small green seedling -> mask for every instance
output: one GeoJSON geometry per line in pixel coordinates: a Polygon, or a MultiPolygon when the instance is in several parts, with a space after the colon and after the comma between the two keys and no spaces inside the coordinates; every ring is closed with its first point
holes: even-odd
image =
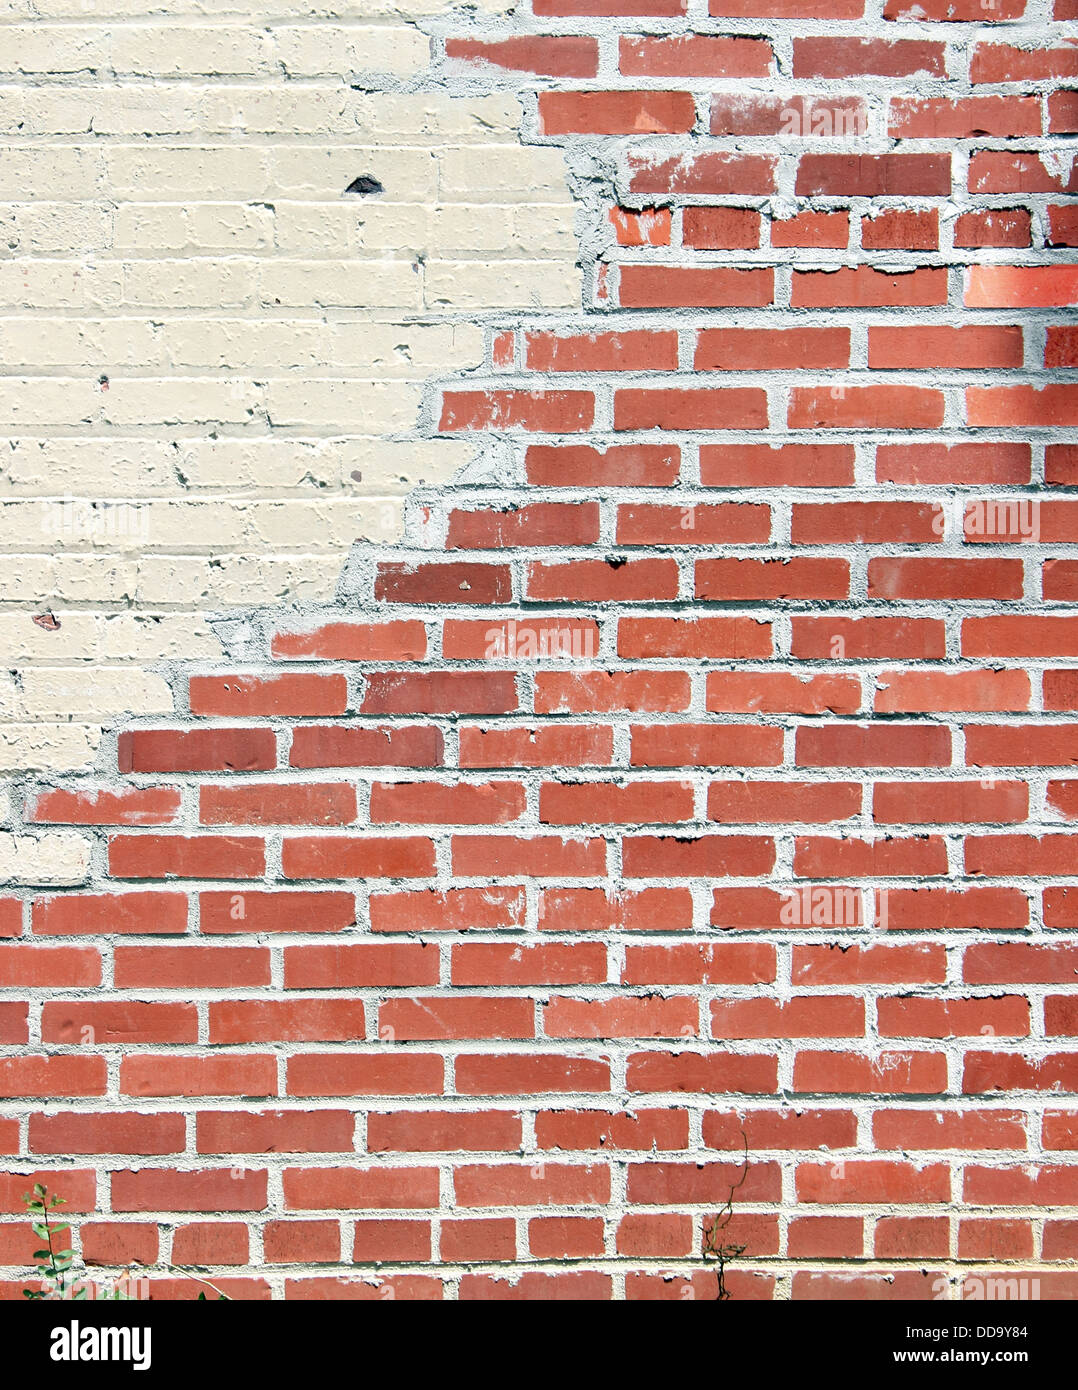
{"type": "MultiPolygon", "coordinates": [[[[90,1284],[84,1281],[85,1270],[73,1272],[74,1251],[70,1248],[60,1249],[60,1237],[70,1232],[70,1224],[58,1221],[50,1222],[50,1213],[67,1202],[65,1198],[49,1194],[45,1185],[35,1182],[32,1192],[24,1193],[22,1199],[30,1215],[33,1232],[46,1245],[33,1252],[33,1258],[39,1262],[43,1287],[39,1289],[23,1288],[23,1296],[30,1300],[87,1300],[90,1296],[90,1284]]],[[[135,1297],[116,1284],[99,1292],[96,1297],[105,1300],[130,1301],[135,1297]]],[[[232,1301],[229,1297],[207,1281],[170,1266],[172,1272],[205,1284],[215,1292],[218,1301],[232,1301]]],[[[206,1293],[200,1290],[197,1301],[206,1301],[206,1293]]]]}

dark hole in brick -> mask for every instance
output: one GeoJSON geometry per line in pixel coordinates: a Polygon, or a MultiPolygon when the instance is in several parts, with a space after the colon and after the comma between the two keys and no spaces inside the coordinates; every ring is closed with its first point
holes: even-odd
{"type": "Polygon", "coordinates": [[[344,192],[363,196],[381,193],[385,190],[382,184],[371,175],[360,175],[349,184],[344,192]]]}

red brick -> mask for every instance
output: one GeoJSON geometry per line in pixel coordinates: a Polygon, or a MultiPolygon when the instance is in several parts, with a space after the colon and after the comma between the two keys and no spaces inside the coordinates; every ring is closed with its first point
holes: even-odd
{"type": "Polygon", "coordinates": [[[873,1118],[873,1138],[880,1149],[937,1150],[985,1150],[1024,1149],[1027,1143],[1024,1118],[1020,1111],[985,1110],[967,1110],[886,1109],[877,1111],[873,1118]]]}
{"type": "Polygon", "coordinates": [[[338,1263],[341,1255],[341,1231],[336,1221],[277,1220],[266,1222],[263,1237],[264,1256],[268,1263],[304,1264],[313,1263],[338,1263]]]}
{"type": "Polygon", "coordinates": [[[669,444],[649,445],[617,445],[602,449],[591,446],[529,446],[526,456],[528,479],[532,484],[574,487],[620,487],[624,486],[663,487],[677,480],[680,464],[680,452],[677,446],[669,444]]]}
{"type": "Polygon", "coordinates": [[[119,1266],[124,1265],[154,1265],[158,1258],[158,1228],[156,1223],[99,1221],[80,1223],[80,1235],[83,1257],[87,1265],[119,1266]]]}
{"type": "Polygon", "coordinates": [[[950,730],[933,726],[880,723],[820,727],[802,726],[796,730],[796,759],[798,766],[900,767],[948,766],[951,758],[950,730]]]}
{"type": "Polygon", "coordinates": [[[853,483],[853,448],[849,445],[793,444],[779,445],[757,444],[742,445],[701,445],[700,455],[701,483],[717,487],[763,486],[834,487],[853,483]]]}
{"type": "Polygon", "coordinates": [[[114,983],[117,988],[190,989],[227,989],[267,986],[270,982],[270,961],[268,949],[260,946],[213,945],[209,946],[186,945],[182,946],[117,946],[114,951],[114,983]]]}
{"type": "Polygon", "coordinates": [[[800,996],[784,1003],[768,999],[717,1001],[711,1003],[711,1036],[716,1039],[772,1039],[805,1037],[822,1038],[862,1037],[865,1031],[865,1015],[864,1000],[840,996],[811,997],[800,996]]]}
{"type": "Polygon", "coordinates": [[[964,213],[955,220],[953,238],[955,247],[994,247],[1027,248],[1031,243],[1031,216],[1028,210],[1021,208],[1007,209],[980,209],[964,213]]]}
{"type": "Polygon", "coordinates": [[[1005,874],[1047,876],[1062,876],[1077,871],[1071,836],[1047,834],[1042,836],[1022,835],[983,837],[972,836],[967,839],[965,849],[966,871],[973,874],[1005,874]]]}
{"type": "MultiPolygon", "coordinates": [[[[941,391],[921,387],[877,385],[864,387],[835,388],[840,394],[834,394],[830,388],[794,387],[791,392],[787,418],[791,429],[833,428],[838,429],[936,429],[942,424],[944,404],[941,391]]],[[[988,419],[979,423],[994,423],[988,419]]]]}
{"type": "MultiPolygon", "coordinates": [[[[943,1092],[947,1085],[946,1056],[941,1052],[884,1052],[875,1057],[833,1052],[800,1052],[794,1060],[794,1090],[803,1093],[836,1094],[926,1094],[943,1092]]],[[[901,1197],[896,1174],[887,1175],[881,1172],[878,1181],[887,1188],[889,1202],[930,1200],[923,1185],[918,1196],[901,1197]]],[[[853,1191],[862,1167],[860,1162],[844,1164],[844,1177],[837,1181],[844,1186],[848,1181],[853,1191]]],[[[846,1196],[848,1201],[871,1201],[869,1196],[846,1196]]],[[[812,1187],[814,1191],[835,1191],[823,1183],[822,1188],[812,1187]]],[[[800,1171],[797,1188],[801,1196],[800,1171]]],[[[841,1202],[840,1195],[829,1198],[841,1202]]]]}
{"type": "Polygon", "coordinates": [[[892,99],[889,109],[888,133],[892,138],[956,140],[980,136],[1008,139],[1025,136],[1039,136],[1041,132],[1040,101],[1034,96],[1000,96],[963,97],[959,99],[941,97],[892,99]]]}
{"type": "Polygon", "coordinates": [[[203,1057],[171,1054],[128,1056],[121,1060],[120,1094],[133,1096],[240,1097],[269,1097],[277,1094],[277,1066],[272,1054],[231,1054],[203,1057]]]}
{"type": "Polygon", "coordinates": [[[572,1057],[544,1052],[540,1053],[503,1055],[487,1053],[459,1056],[456,1063],[456,1083],[459,1094],[517,1097],[522,1094],[583,1093],[587,1092],[608,1093],[610,1089],[610,1065],[606,1059],[572,1057]]]}
{"type": "Polygon", "coordinates": [[[894,77],[919,75],[944,76],[945,45],[941,42],[929,41],[819,36],[794,38],[794,63],[793,74],[795,78],[839,78],[864,75],[869,76],[894,77]]]}
{"type": "Polygon", "coordinates": [[[462,561],[449,563],[425,563],[383,562],[379,564],[375,585],[375,599],[380,602],[415,604],[497,604],[507,602],[511,599],[511,576],[507,566],[462,561]]]}
{"type": "Polygon", "coordinates": [[[522,926],[525,905],[522,891],[517,888],[482,887],[398,893],[372,893],[369,902],[370,930],[377,932],[452,931],[522,926]]]}
{"type": "Polygon", "coordinates": [[[756,876],[769,873],[774,866],[774,843],[769,837],[736,835],[707,835],[682,837],[641,835],[626,838],[623,843],[623,871],[626,877],[636,878],[756,876]]]}
{"type": "Polygon", "coordinates": [[[485,64],[499,68],[554,77],[593,77],[598,67],[598,45],[594,39],[586,37],[554,37],[531,35],[492,42],[461,38],[448,38],[446,42],[446,57],[479,66],[485,64]]]}
{"type": "Polygon", "coordinates": [[[773,218],[771,225],[771,243],[774,248],[811,247],[845,249],[849,241],[849,226],[848,213],[844,211],[820,212],[808,210],[786,219],[773,218]]]}
{"type": "Polygon", "coordinates": [[[355,896],[349,892],[287,890],[263,891],[245,889],[241,893],[207,892],[199,895],[200,930],[202,935],[290,932],[339,932],[356,922],[355,896]]]}
{"type": "Polygon", "coordinates": [[[197,1149],[200,1154],[256,1154],[266,1152],[352,1152],[355,1118],[348,1110],[287,1110],[251,1112],[240,1111],[206,1110],[197,1116],[197,1149]]]}
{"type": "Polygon", "coordinates": [[[376,986],[393,988],[438,984],[438,950],[429,944],[351,943],[333,945],[299,945],[284,947],[284,985],[286,989],[351,989],[376,986]]]}
{"type": "Polygon", "coordinates": [[[286,878],[301,879],[383,878],[424,878],[434,876],[433,844],[429,839],[417,836],[383,837],[336,837],[286,837],[283,848],[283,871],[286,878]]]}
{"type": "Polygon", "coordinates": [[[784,1105],[781,1109],[754,1108],[737,1111],[704,1111],[701,1136],[708,1147],[724,1150],[741,1150],[746,1144],[752,1153],[771,1150],[784,1151],[825,1147],[839,1150],[852,1146],[856,1140],[857,1122],[851,1110],[831,1109],[792,1108],[784,1105]]]}
{"type": "Polygon", "coordinates": [[[272,635],[271,654],[278,659],[320,659],[344,661],[399,661],[421,660],[426,654],[426,634],[423,622],[406,620],[376,624],[349,622],[327,623],[306,631],[278,631],[272,635]]]}
{"type": "Polygon", "coordinates": [[[710,130],[716,136],[767,136],[852,138],[867,135],[867,115],[864,100],[856,96],[770,96],[745,93],[734,94],[720,93],[712,96],[710,130]]]}
{"type": "Polygon", "coordinates": [[[1078,304],[1078,265],[1026,266],[970,266],[966,272],[965,304],[969,307],[990,307],[1023,308],[1078,304]]]}
{"type": "Polygon", "coordinates": [[[957,558],[892,558],[874,557],[868,563],[868,597],[873,598],[898,599],[1020,599],[1023,593],[1024,568],[1021,560],[957,558]]]}
{"type": "Polygon", "coordinates": [[[779,823],[823,823],[847,819],[858,814],[861,808],[862,792],[859,783],[834,781],[820,782],[761,782],[723,781],[712,782],[708,790],[708,815],[710,819],[728,824],[779,823]]]}
{"type": "Polygon", "coordinates": [[[103,1045],[151,1043],[166,1044],[180,1043],[193,1044],[198,1042],[198,1019],[195,1004],[141,1002],[124,1000],[115,1002],[81,999],[73,1001],[46,1001],[42,1011],[41,1034],[43,1042],[97,1046],[103,1045]]]}
{"type": "Polygon", "coordinates": [[[903,876],[922,877],[944,875],[948,869],[944,841],[939,836],[924,836],[916,839],[886,838],[866,840],[800,836],[795,840],[794,871],[798,876],[811,878],[903,876]]]}
{"type": "Polygon", "coordinates": [[[464,671],[423,671],[411,672],[377,671],[366,675],[362,709],[363,714],[482,714],[505,713],[517,709],[518,701],[515,678],[512,672],[464,671]]]}
{"type": "Polygon", "coordinates": [[[1021,368],[1023,361],[1023,335],[1020,327],[984,327],[977,325],[957,327],[923,325],[913,327],[889,326],[869,329],[869,366],[877,368],[919,369],[932,366],[974,368],[1021,368]]]}
{"type": "Polygon", "coordinates": [[[444,1087],[444,1059],[438,1055],[413,1052],[350,1054],[337,1051],[330,1053],[304,1053],[290,1058],[287,1065],[287,1091],[292,1097],[347,1096],[397,1096],[413,1098],[420,1095],[442,1095],[444,1087]]]}
{"type": "Polygon", "coordinates": [[[554,997],[542,1007],[543,1033],[550,1038],[684,1038],[698,1033],[699,1007],[695,1000],[687,998],[665,999],[654,996],[636,998],[623,996],[608,1000],[580,1000],[554,997]]]}
{"type": "Polygon", "coordinates": [[[1078,246],[1078,207],[1070,204],[1048,207],[1049,227],[1046,237],[1046,245],[1051,246],[1078,246]]]}
{"type": "Polygon", "coordinates": [[[791,713],[812,714],[857,712],[860,702],[860,685],[854,678],[833,675],[799,676],[793,673],[766,673],[710,672],[707,677],[706,706],[709,711],[747,713],[791,713]]]}
{"type": "Polygon", "coordinates": [[[464,768],[546,767],[559,766],[607,766],[612,760],[613,737],[610,728],[592,724],[579,726],[561,724],[535,728],[495,728],[463,727],[460,732],[460,765],[464,768]]]}
{"type": "Polygon", "coordinates": [[[528,1236],[530,1252],[536,1259],[556,1259],[577,1258],[604,1254],[603,1223],[600,1218],[572,1217],[537,1217],[528,1222],[528,1236]]]}
{"type": "Polygon", "coordinates": [[[667,783],[647,781],[620,786],[612,783],[581,782],[577,783],[545,783],[540,790],[540,822],[546,825],[665,823],[672,824],[693,820],[693,788],[687,782],[667,783]]]}
{"type": "MultiPolygon", "coordinates": [[[[803,154],[799,160],[795,191],[800,197],[831,196],[856,197],[917,197],[948,196],[951,190],[951,154],[901,153],[873,155],[872,154],[803,154]]],[[[799,46],[809,40],[795,40],[795,68],[799,46]]]]}
{"type": "Polygon", "coordinates": [[[301,725],[293,730],[289,760],[292,767],[305,768],[398,766],[403,767],[431,767],[441,765],[443,760],[443,736],[438,728],[419,726],[317,726],[301,725]]]}
{"type": "Polygon", "coordinates": [[[617,513],[617,543],[628,545],[729,545],[766,543],[771,533],[771,512],[768,506],[739,503],[713,504],[706,503],[683,506],[642,503],[619,506],[617,513]]]}
{"type": "Polygon", "coordinates": [[[833,543],[856,544],[931,544],[942,539],[944,512],[935,504],[912,502],[849,502],[824,504],[794,503],[792,510],[791,542],[795,545],[816,545],[833,543]]]}
{"type": "Polygon", "coordinates": [[[684,659],[769,657],[772,653],[771,624],[743,617],[660,618],[636,618],[624,617],[618,623],[618,654],[629,659],[679,658],[684,659]]]}
{"type": "Polygon", "coordinates": [[[651,601],[676,598],[678,590],[677,562],[672,559],[629,559],[613,556],[605,559],[528,564],[526,585],[528,598],[532,600],[574,601],[582,602],[651,601]]]}
{"type": "Polygon", "coordinates": [[[874,1203],[882,1200],[891,1203],[946,1202],[949,1197],[949,1170],[942,1164],[919,1165],[892,1160],[870,1159],[843,1163],[841,1173],[824,1164],[799,1164],[796,1175],[797,1198],[802,1202],[849,1203],[874,1203]]]}
{"type": "Polygon", "coordinates": [[[850,336],[847,328],[744,329],[730,328],[703,329],[698,333],[694,365],[697,371],[724,370],[776,370],[784,368],[840,368],[849,364],[850,336]]]}
{"type": "Polygon", "coordinates": [[[512,1261],[516,1256],[516,1223],[510,1218],[463,1219],[444,1220],[441,1227],[440,1246],[441,1259],[451,1262],[480,1261],[512,1261]]]}
{"type": "Polygon", "coordinates": [[[131,1211],[191,1211],[220,1212],[263,1211],[267,1204],[267,1173],[263,1170],[247,1170],[241,1174],[225,1169],[205,1169],[194,1171],[144,1168],[136,1171],[114,1171],[111,1175],[112,1210],[117,1213],[131,1211]]]}
{"type": "Polygon", "coordinates": [[[525,809],[525,791],[518,783],[499,782],[476,785],[461,783],[450,785],[431,782],[409,782],[397,784],[374,783],[371,789],[370,824],[504,824],[520,818],[525,809]]]}
{"type": "Polygon", "coordinates": [[[777,974],[774,948],[766,943],[686,943],[670,946],[664,945],[626,946],[622,983],[630,985],[648,985],[727,984],[746,985],[772,982],[777,974]]]}
{"type": "Polygon", "coordinates": [[[790,559],[712,559],[697,561],[695,568],[695,590],[697,598],[714,600],[749,599],[842,599],[849,594],[849,563],[846,559],[826,557],[797,557],[790,559]]]}
{"type": "Polygon", "coordinates": [[[241,1223],[219,1222],[207,1222],[179,1226],[173,1234],[172,1259],[179,1265],[210,1266],[246,1265],[249,1255],[248,1228],[241,1223]]]}
{"type": "Polygon", "coordinates": [[[285,1210],[346,1210],[350,1209],[403,1210],[434,1208],[438,1203],[438,1169],[426,1167],[402,1168],[286,1168],[282,1176],[285,1210]]]}
{"type": "Polygon", "coordinates": [[[636,1150],[641,1151],[685,1149],[688,1143],[688,1116],[686,1111],[637,1108],[632,1112],[614,1114],[593,1110],[539,1111],[535,1117],[536,1139],[540,1149],[579,1151],[636,1150]]]}
{"type": "Polygon", "coordinates": [[[690,680],[684,672],[648,672],[598,671],[585,673],[540,673],[536,676],[535,689],[536,712],[543,714],[628,711],[633,712],[675,712],[688,710],[690,695],[690,680]]]}
{"type": "Polygon", "coordinates": [[[1078,190],[1078,172],[1066,177],[1058,164],[1032,152],[1010,151],[978,151],[971,156],[968,177],[970,193],[977,194],[1045,193],[1072,193],[1078,190]]]}
{"type": "Polygon", "coordinates": [[[947,445],[927,443],[912,445],[881,444],[877,448],[876,476],[879,481],[914,484],[1029,483],[1031,475],[1031,452],[1028,443],[993,442],[947,445]]]}
{"type": "Polygon", "coordinates": [[[535,1003],[530,998],[518,997],[495,998],[467,995],[458,997],[437,997],[395,998],[381,1003],[378,1013],[380,1035],[393,1041],[440,1040],[469,1038],[526,1039],[535,1037],[535,1003]]]}
{"type": "Polygon", "coordinates": [[[629,192],[645,195],[765,196],[774,192],[777,161],[773,156],[744,154],[722,151],[670,156],[637,154],[628,156],[629,192]]]}
{"type": "Polygon", "coordinates": [[[946,971],[946,956],[943,946],[919,942],[912,945],[832,946],[794,946],[791,979],[795,986],[878,984],[942,984],[946,971]]]}
{"type": "Polygon", "coordinates": [[[930,618],[832,618],[794,617],[792,652],[796,658],[843,660],[852,660],[896,657],[902,659],[941,659],[945,653],[945,635],[942,621],[930,618]]]}
{"type": "MultiPolygon", "coordinates": [[[[620,271],[620,303],[623,308],[700,307],[762,307],[770,305],[774,292],[773,271],[769,268],[731,268],[666,267],[646,265],[624,265],[620,271]]],[[[726,393],[735,399],[740,396],[747,402],[751,393],[731,391],[726,393]]],[[[648,428],[648,425],[622,425],[618,428],[648,428]]],[[[682,428],[703,428],[708,426],[687,425],[682,428]]],[[[737,424],[724,426],[736,429],[737,424]]],[[[742,427],[754,427],[747,423],[742,427]]]]}
{"type": "Polygon", "coordinates": [[[684,724],[668,725],[653,723],[631,726],[631,764],[635,767],[661,767],[700,766],[713,767],[778,766],[782,761],[782,730],[773,727],[738,724],[684,724]]]}
{"type": "Polygon", "coordinates": [[[593,876],[605,872],[605,843],[598,839],[569,839],[550,836],[536,836],[530,839],[503,835],[475,836],[456,835],[452,842],[453,872],[461,876],[527,877],[593,876]]]}
{"type": "Polygon", "coordinates": [[[926,1038],[979,1037],[987,1030],[993,1036],[1022,1037],[1030,1034],[1029,1000],[1015,996],[1004,996],[996,999],[953,999],[893,998],[880,999],[877,1004],[879,1034],[883,1037],[926,1038]]]}
{"type": "Polygon", "coordinates": [[[340,825],[352,823],[358,815],[355,788],[343,783],[304,784],[268,782],[259,784],[240,784],[203,785],[199,790],[199,818],[202,825],[340,825]]]}
{"type": "MultiPolygon", "coordinates": [[[[671,332],[631,331],[569,336],[552,333],[529,333],[525,335],[528,369],[542,372],[641,371],[676,370],[678,363],[677,333],[671,332]]],[[[567,543],[558,539],[559,527],[552,523],[549,539],[538,539],[530,543],[567,543]]],[[[556,504],[544,504],[552,517],[569,512],[569,507],[556,504]]],[[[521,516],[518,511],[506,514],[511,517],[521,516]]],[[[528,511],[544,510],[533,505],[528,511]]],[[[510,540],[510,544],[521,544],[521,540],[510,540]]],[[[469,514],[453,513],[456,517],[469,514]]]]}
{"type": "Polygon", "coordinates": [[[223,717],[310,716],[343,714],[347,707],[347,684],[343,675],[290,674],[266,678],[236,673],[224,676],[192,676],[189,682],[191,714],[223,717]]]}
{"type": "Polygon", "coordinates": [[[693,206],[684,208],[682,218],[682,240],[684,245],[699,250],[730,249],[754,249],[759,246],[761,221],[760,213],[752,209],[732,207],[707,207],[693,206]]]}
{"type": "Polygon", "coordinates": [[[879,712],[935,713],[953,710],[971,711],[1024,710],[1029,708],[1030,692],[1028,677],[1020,671],[967,670],[946,672],[886,671],[879,673],[874,708],[879,712]]]}
{"type": "Polygon", "coordinates": [[[272,769],[276,764],[276,736],[271,729],[214,729],[189,730],[145,729],[122,732],[119,737],[118,757],[120,772],[134,772],[251,771],[272,769]]]}
{"type": "Polygon", "coordinates": [[[176,788],[162,787],[158,788],[132,789],[116,792],[103,789],[88,791],[75,791],[59,788],[34,793],[27,798],[26,816],[29,821],[44,823],[95,825],[155,826],[173,823],[177,818],[180,806],[180,791],[176,788]]]}
{"type": "Polygon", "coordinates": [[[666,37],[624,36],[620,38],[619,69],[623,75],[655,77],[683,76],[753,78],[767,77],[772,69],[773,56],[770,43],[758,38],[714,36],[692,34],[666,37]]]}
{"type": "Polygon", "coordinates": [[[598,1204],[608,1202],[610,1194],[610,1174],[605,1162],[590,1165],[546,1163],[538,1166],[510,1165],[462,1165],[454,1171],[454,1185],[457,1205],[465,1207],[598,1204]]]}
{"type": "Polygon", "coordinates": [[[687,132],[693,128],[696,118],[695,101],[688,91],[634,91],[540,92],[538,103],[540,127],[545,135],[589,133],[600,134],[623,134],[687,132]]]}
{"type": "Polygon", "coordinates": [[[589,429],[593,423],[594,401],[592,394],[586,391],[514,391],[493,389],[486,391],[445,391],[444,396],[439,432],[518,429],[556,433],[572,433],[589,429]]]}
{"type": "Polygon", "coordinates": [[[634,211],[619,206],[610,208],[608,217],[615,229],[618,245],[625,246],[669,246],[671,237],[671,211],[664,208],[650,208],[634,211]]]}
{"type": "Polygon", "coordinates": [[[1002,781],[987,785],[974,781],[911,781],[877,782],[873,790],[873,815],[877,824],[911,823],[930,824],[1023,821],[1028,816],[1029,790],[1026,782],[1002,781]]]}
{"type": "MultiPolygon", "coordinates": [[[[947,273],[944,269],[924,268],[898,273],[863,265],[855,268],[843,267],[834,271],[794,270],[791,297],[792,308],[943,306],[947,300],[947,273]]],[[[837,387],[847,396],[874,395],[884,399],[889,388],[874,387],[837,387]]],[[[810,392],[817,388],[801,388],[810,392]]]]}
{"type": "Polygon", "coordinates": [[[225,878],[236,879],[261,877],[265,868],[265,847],[262,839],[241,836],[121,835],[110,839],[108,852],[110,873],[117,878],[225,878]]]}
{"type": "Polygon", "coordinates": [[[692,900],[689,888],[645,888],[609,893],[600,888],[543,888],[540,894],[538,926],[543,931],[629,931],[682,930],[692,925],[692,900]]]}
{"type": "Polygon", "coordinates": [[[1078,76],[1078,49],[1068,44],[1054,48],[1042,45],[1027,49],[1004,43],[978,42],[974,48],[970,71],[972,83],[1036,82],[1078,76]]]}

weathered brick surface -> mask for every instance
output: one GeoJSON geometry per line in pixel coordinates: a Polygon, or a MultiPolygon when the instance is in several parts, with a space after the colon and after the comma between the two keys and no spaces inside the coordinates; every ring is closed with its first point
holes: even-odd
{"type": "Polygon", "coordinates": [[[1039,1280],[1042,1297],[1073,1298],[1078,1191],[1078,778],[1078,545],[1073,130],[1078,54],[1061,5],[756,0],[538,1],[506,17],[377,13],[357,3],[317,22],[288,4],[253,23],[171,5],[169,21],[53,1],[15,6],[2,27],[5,148],[0,337],[21,367],[0,384],[6,420],[8,820],[0,839],[0,1101],[2,1292],[17,1297],[25,1277],[18,1195],[37,1172],[71,1200],[77,1248],[107,1270],[141,1260],[164,1298],[188,1296],[167,1265],[196,1264],[240,1298],[713,1298],[707,1234],[735,1184],[728,1286],[733,1298],[959,1298],[987,1274],[1039,1280]],[[70,535],[49,518],[73,487],[147,511],[144,536],[70,535]],[[363,505],[409,494],[402,537],[371,540],[363,505]],[[341,196],[347,180],[369,172],[385,192],[341,196]]]}

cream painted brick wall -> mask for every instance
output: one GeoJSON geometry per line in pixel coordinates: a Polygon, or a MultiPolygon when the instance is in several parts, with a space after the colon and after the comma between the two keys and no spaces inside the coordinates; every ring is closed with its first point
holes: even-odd
{"type": "MultiPolygon", "coordinates": [[[[454,94],[429,77],[430,28],[445,0],[271,3],[256,10],[219,0],[8,0],[0,10],[0,595],[0,769],[12,773],[80,770],[93,764],[106,720],[172,708],[159,663],[220,653],[206,615],[270,601],[330,597],[352,540],[397,536],[404,496],[419,484],[449,476],[468,460],[467,446],[422,437],[424,383],[483,363],[488,311],[578,304],[573,214],[560,151],[521,147],[519,102],[503,94],[454,94]],[[358,174],[378,178],[385,192],[373,198],[343,193],[358,174]]],[[[75,882],[84,867],[78,836],[14,836],[0,842],[0,878],[36,882],[75,882]]]]}

